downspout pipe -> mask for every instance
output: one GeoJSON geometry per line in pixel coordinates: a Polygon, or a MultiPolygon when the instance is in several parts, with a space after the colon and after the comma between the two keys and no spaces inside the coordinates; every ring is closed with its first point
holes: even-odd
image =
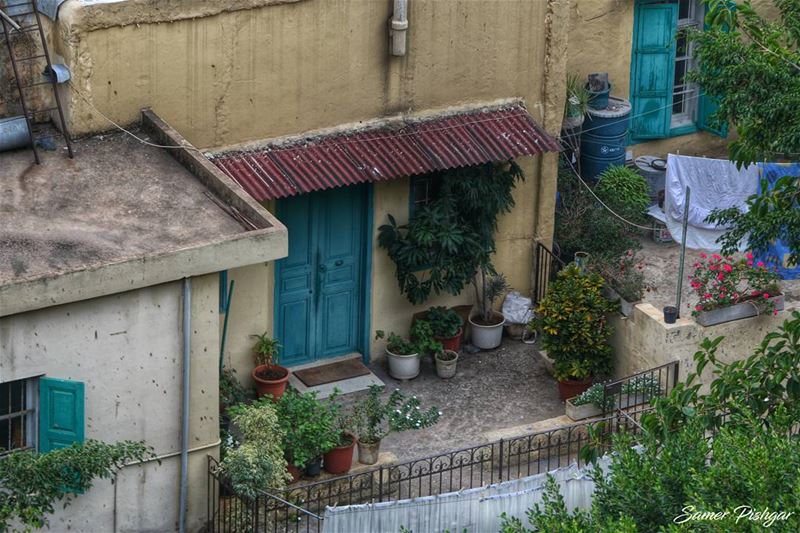
{"type": "Polygon", "coordinates": [[[407,9],[409,0],[394,0],[394,6],[393,13],[390,24],[390,51],[392,56],[406,56],[407,33],[408,27],[407,9]]]}
{"type": "Polygon", "coordinates": [[[182,397],[181,422],[180,477],[179,520],[179,533],[186,533],[186,518],[188,490],[188,467],[189,445],[190,368],[191,336],[191,278],[183,278],[182,301],[183,316],[182,321],[183,342],[182,365],[182,397]]]}

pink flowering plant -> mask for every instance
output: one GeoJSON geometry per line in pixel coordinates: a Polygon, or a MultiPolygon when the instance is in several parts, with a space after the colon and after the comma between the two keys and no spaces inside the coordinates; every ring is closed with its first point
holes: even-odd
{"type": "Polygon", "coordinates": [[[769,298],[781,294],[778,282],[780,278],[777,273],[769,269],[761,262],[754,264],[753,256],[749,251],[743,259],[735,259],[730,256],[723,257],[718,254],[708,255],[702,252],[698,261],[693,264],[694,271],[688,277],[691,288],[699,300],[695,305],[692,313],[695,317],[701,312],[734,305],[746,301],[757,302],[760,309],[778,314],[769,298]]]}

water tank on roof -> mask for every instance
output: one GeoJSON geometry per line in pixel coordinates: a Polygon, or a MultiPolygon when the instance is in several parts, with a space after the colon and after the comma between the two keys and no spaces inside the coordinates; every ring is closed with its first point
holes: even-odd
{"type": "Polygon", "coordinates": [[[583,127],[583,131],[581,139],[581,175],[585,180],[596,181],[598,176],[610,166],[615,165],[623,166],[625,163],[628,128],[631,111],[631,104],[627,100],[611,97],[606,109],[589,109],[583,127]]]}

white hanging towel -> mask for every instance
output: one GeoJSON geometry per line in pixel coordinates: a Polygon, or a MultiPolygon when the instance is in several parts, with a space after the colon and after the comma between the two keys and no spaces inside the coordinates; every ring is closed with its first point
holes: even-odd
{"type": "MultiPolygon", "coordinates": [[[[667,162],[665,205],[666,224],[674,240],[681,244],[682,232],[682,222],[685,203],[685,192],[687,185],[691,190],[686,245],[690,249],[717,251],[721,246],[715,241],[726,231],[726,227],[708,223],[705,220],[714,208],[738,207],[746,211],[746,201],[748,197],[757,193],[759,174],[757,166],[753,165],[738,170],[733,162],[726,160],[711,159],[669,154],[667,162]]],[[[744,242],[742,249],[747,248],[744,242]]]]}

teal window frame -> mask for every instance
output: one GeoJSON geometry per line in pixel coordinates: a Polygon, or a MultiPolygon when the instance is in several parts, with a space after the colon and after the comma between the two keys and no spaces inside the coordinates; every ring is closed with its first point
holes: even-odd
{"type": "MultiPolygon", "coordinates": [[[[702,94],[702,89],[695,108],[695,116],[693,122],[673,127],[671,124],[672,120],[675,58],[675,45],[678,25],[677,14],[671,26],[672,46],[669,52],[671,57],[663,72],[669,79],[670,90],[664,97],[665,105],[669,112],[664,119],[667,123],[663,125],[662,134],[639,136],[632,129],[628,139],[628,145],[635,145],[661,139],[667,139],[695,133],[702,131],[713,133],[723,138],[727,137],[727,126],[720,127],[710,123],[709,117],[713,113],[715,106],[712,99],[702,94]]],[[[633,28],[630,79],[631,92],[630,98],[634,114],[638,115],[642,113],[637,108],[637,92],[636,88],[640,86],[639,73],[637,67],[641,58],[639,49],[641,45],[639,32],[641,19],[644,15],[645,9],[657,9],[659,5],[674,5],[676,10],[680,0],[636,0],[634,7],[634,23],[633,28]]]]}

